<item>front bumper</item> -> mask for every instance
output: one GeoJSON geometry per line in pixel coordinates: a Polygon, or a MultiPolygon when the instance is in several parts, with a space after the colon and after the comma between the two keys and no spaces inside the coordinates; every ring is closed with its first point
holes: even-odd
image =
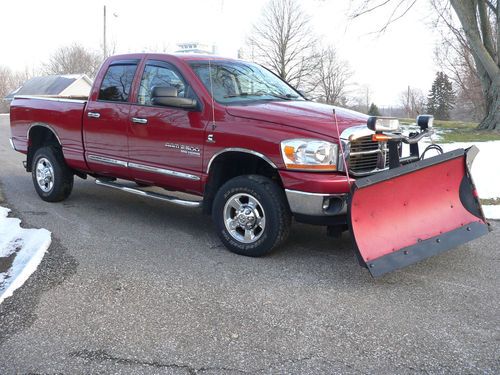
{"type": "Polygon", "coordinates": [[[300,191],[285,189],[285,191],[290,208],[294,216],[297,221],[309,224],[328,226],[342,225],[347,223],[347,194],[331,194],[311,193],[300,191]]]}
{"type": "Polygon", "coordinates": [[[281,170],[280,176],[284,186],[286,195],[290,209],[297,221],[318,225],[338,225],[346,223],[347,203],[350,188],[345,175],[338,173],[323,173],[307,172],[285,171],[281,170]]]}
{"type": "Polygon", "coordinates": [[[334,216],[344,214],[347,212],[347,202],[346,204],[347,194],[332,194],[312,193],[287,189],[285,189],[288,202],[292,213],[313,216],[334,216]]]}

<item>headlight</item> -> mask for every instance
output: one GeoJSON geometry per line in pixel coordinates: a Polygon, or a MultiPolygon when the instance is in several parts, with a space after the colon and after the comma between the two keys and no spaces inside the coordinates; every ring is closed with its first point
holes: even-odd
{"type": "Polygon", "coordinates": [[[367,121],[367,127],[371,130],[379,132],[388,131],[390,132],[399,130],[400,125],[399,120],[395,118],[386,117],[382,117],[370,116],[367,121]]]}
{"type": "Polygon", "coordinates": [[[306,170],[334,171],[337,170],[338,148],[336,144],[325,141],[312,139],[289,139],[281,142],[281,150],[283,159],[287,169],[306,170]]]}

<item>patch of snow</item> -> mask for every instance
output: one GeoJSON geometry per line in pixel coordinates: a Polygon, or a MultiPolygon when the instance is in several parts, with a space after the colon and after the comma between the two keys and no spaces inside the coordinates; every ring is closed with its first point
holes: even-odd
{"type": "MultiPolygon", "coordinates": [[[[500,141],[488,141],[486,142],[475,142],[477,143],[461,142],[449,143],[440,145],[445,152],[460,148],[467,148],[473,145],[479,148],[479,152],[472,165],[471,173],[480,198],[500,198],[500,163],[497,162],[500,160],[500,141]]],[[[491,219],[500,220],[500,205],[483,205],[483,211],[487,219],[491,219]]]]}
{"type": "MultiPolygon", "coordinates": [[[[435,140],[434,143],[442,147],[444,152],[446,152],[461,148],[465,149],[474,145],[479,148],[479,152],[473,163],[471,173],[478,192],[479,197],[484,199],[493,198],[500,198],[500,163],[497,162],[500,160],[500,141],[472,142],[458,142],[441,144],[435,140]]],[[[486,218],[500,220],[500,205],[483,206],[486,218]]],[[[434,150],[430,150],[425,154],[425,158],[435,156],[439,153],[434,150]]],[[[426,141],[419,143],[420,147],[421,154],[430,143],[426,141]]],[[[403,144],[403,156],[409,155],[409,146],[403,144]]]]}
{"type": "Polygon", "coordinates": [[[487,219],[500,220],[500,205],[484,205],[482,206],[484,214],[487,219]]]}
{"type": "MultiPolygon", "coordinates": [[[[465,149],[474,146],[478,147],[479,152],[473,163],[471,173],[480,198],[486,199],[489,198],[500,198],[500,163],[497,162],[500,160],[500,141],[487,141],[485,142],[460,142],[440,144],[439,142],[433,142],[443,148],[444,152],[446,152],[461,148],[465,149]]],[[[429,144],[428,142],[421,142],[419,145],[422,153],[429,144]]],[[[436,151],[432,150],[425,154],[425,158],[437,155],[436,151]]]]}
{"type": "Polygon", "coordinates": [[[467,148],[473,145],[479,148],[479,152],[473,163],[471,173],[480,198],[495,198],[500,197],[500,163],[498,162],[500,159],[500,141],[490,141],[486,142],[466,143],[461,142],[442,144],[440,145],[445,152],[460,148],[467,148]]]}
{"type": "Polygon", "coordinates": [[[0,206],[0,266],[8,266],[10,262],[11,264],[6,270],[1,267],[0,278],[0,304],[5,299],[12,296],[13,292],[22,285],[37,268],[44,256],[51,243],[51,233],[45,229],[25,229],[20,227],[21,220],[14,218],[8,218],[9,209],[0,206]]]}

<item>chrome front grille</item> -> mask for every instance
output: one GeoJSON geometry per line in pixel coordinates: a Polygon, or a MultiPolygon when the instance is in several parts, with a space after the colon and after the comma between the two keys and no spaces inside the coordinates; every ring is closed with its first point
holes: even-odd
{"type": "Polygon", "coordinates": [[[373,142],[371,136],[366,136],[355,139],[350,142],[349,162],[348,163],[350,173],[356,176],[361,176],[368,175],[387,168],[389,164],[388,155],[388,151],[386,142],[373,142]]]}

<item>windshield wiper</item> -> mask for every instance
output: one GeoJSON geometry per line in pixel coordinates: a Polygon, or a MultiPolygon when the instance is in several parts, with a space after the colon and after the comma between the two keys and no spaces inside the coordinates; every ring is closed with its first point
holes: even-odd
{"type": "Polygon", "coordinates": [[[291,100],[295,99],[299,97],[298,95],[285,94],[285,95],[277,93],[271,92],[262,92],[252,93],[254,94],[244,92],[239,94],[235,94],[225,95],[224,98],[246,97],[249,96],[270,96],[281,99],[286,100],[291,100]]]}
{"type": "Polygon", "coordinates": [[[251,94],[244,92],[243,92],[239,94],[233,94],[225,95],[224,98],[229,98],[242,97],[246,97],[250,95],[253,96],[259,96],[262,94],[251,94]]]}
{"type": "Polygon", "coordinates": [[[295,99],[299,97],[298,95],[286,94],[282,94],[270,92],[265,94],[273,97],[285,100],[291,100],[295,99]]]}

